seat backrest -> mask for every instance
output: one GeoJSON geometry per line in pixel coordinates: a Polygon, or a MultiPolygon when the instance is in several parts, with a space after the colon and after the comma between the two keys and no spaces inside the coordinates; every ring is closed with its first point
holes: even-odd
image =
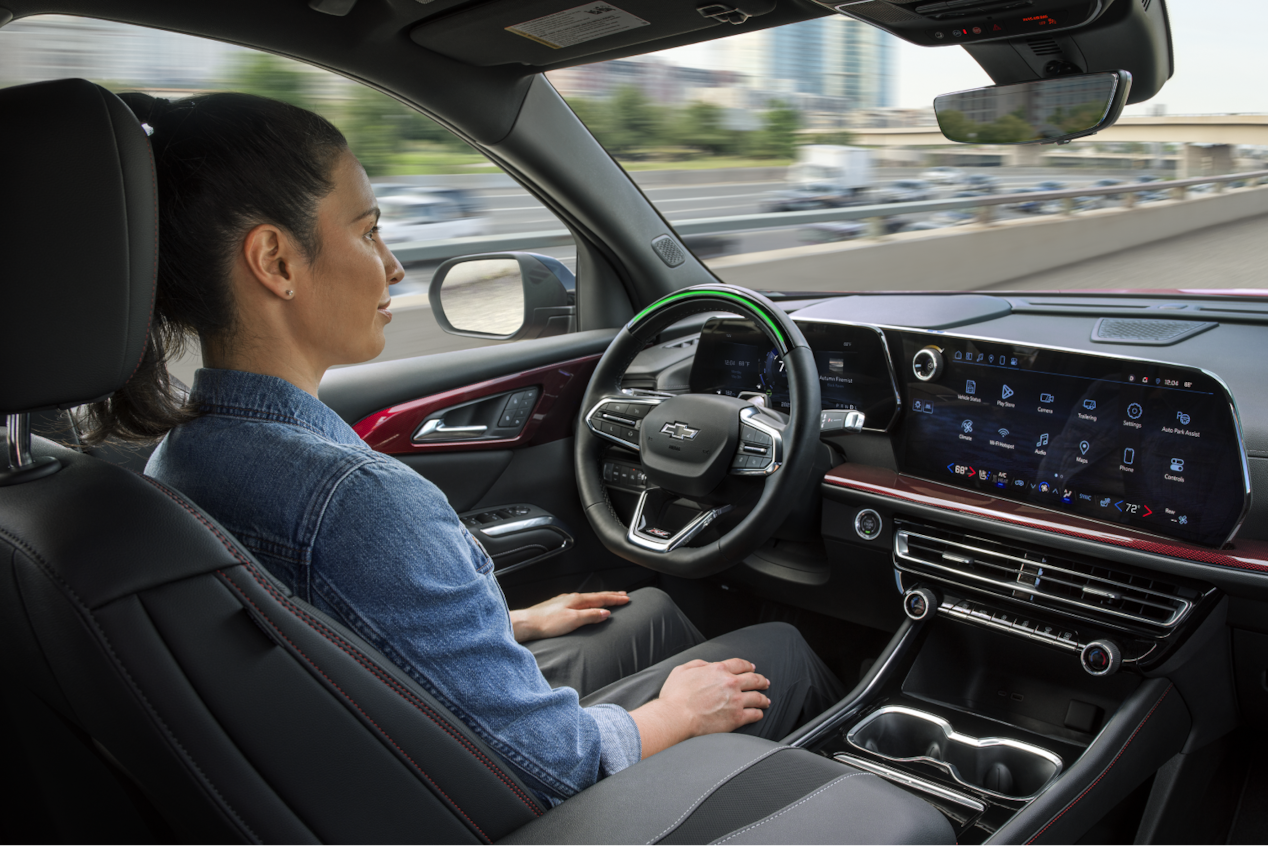
{"type": "MultiPolygon", "coordinates": [[[[180,494],[133,472],[39,438],[30,451],[39,473],[0,473],[0,628],[5,704],[47,808],[85,811],[79,800],[97,802],[82,826],[58,825],[60,837],[79,832],[82,839],[269,841],[492,842],[544,813],[543,807],[493,752],[418,684],[354,634],[287,593],[223,528],[180,494]]],[[[29,412],[74,405],[108,395],[127,381],[140,359],[153,296],[155,225],[153,174],[143,130],[119,99],[82,79],[0,89],[0,120],[6,127],[32,126],[63,139],[53,146],[0,133],[0,153],[43,177],[22,181],[5,199],[43,227],[0,228],[0,281],[5,294],[30,281],[19,254],[56,254],[56,234],[76,227],[49,227],[59,197],[97,191],[79,206],[95,210],[83,221],[126,241],[91,257],[70,257],[59,298],[69,303],[67,325],[14,322],[2,334],[0,414],[8,416],[11,443],[19,443],[29,412]],[[45,158],[43,145],[65,156],[84,145],[77,192],[48,184],[64,160],[45,158]],[[73,148],[61,142],[73,128],[73,148]]]]}

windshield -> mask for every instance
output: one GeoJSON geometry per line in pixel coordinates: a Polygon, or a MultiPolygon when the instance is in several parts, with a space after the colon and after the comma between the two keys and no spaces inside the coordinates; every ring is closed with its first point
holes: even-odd
{"type": "MultiPolygon", "coordinates": [[[[1268,190],[1258,177],[1226,178],[1268,168],[1268,91],[1259,83],[1262,48],[1253,30],[1227,27],[1227,17],[1209,15],[1209,4],[1172,0],[1167,4],[1174,45],[1175,74],[1151,100],[1126,107],[1123,119],[1108,131],[1064,145],[1011,146],[955,144],[940,136],[932,107],[936,95],[993,84],[963,48],[919,48],[850,18],[833,16],[630,59],[550,72],[550,80],[671,223],[694,222],[683,239],[701,258],[723,281],[767,291],[1265,289],[1263,233],[1268,226],[1268,190]],[[1221,182],[1135,191],[976,205],[976,198],[1086,189],[1099,191],[1206,177],[1226,177],[1221,182]],[[837,235],[828,223],[858,225],[862,234],[837,235]],[[944,263],[947,254],[975,260],[944,263]]],[[[1220,10],[1234,15],[1259,11],[1253,0],[1224,0],[1220,10]]],[[[1056,103],[1052,123],[1065,117],[1056,103]]]]}

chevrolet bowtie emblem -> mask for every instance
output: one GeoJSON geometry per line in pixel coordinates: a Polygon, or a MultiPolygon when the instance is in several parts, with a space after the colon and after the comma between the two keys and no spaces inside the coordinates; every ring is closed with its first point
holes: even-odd
{"type": "Polygon", "coordinates": [[[661,434],[668,434],[671,438],[681,440],[689,440],[694,439],[699,432],[699,429],[694,429],[681,422],[675,422],[673,423],[665,423],[661,430],[661,434]]]}

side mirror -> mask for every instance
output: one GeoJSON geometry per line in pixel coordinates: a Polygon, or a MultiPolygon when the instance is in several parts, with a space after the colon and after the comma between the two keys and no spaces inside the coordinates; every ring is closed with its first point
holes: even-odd
{"type": "Polygon", "coordinates": [[[575,277],[567,267],[553,257],[527,252],[510,252],[460,257],[448,260],[439,266],[430,285],[429,298],[434,317],[444,332],[456,335],[510,341],[550,336],[573,331],[575,309],[575,277]]]}
{"type": "Polygon", "coordinates": [[[950,140],[970,144],[1016,144],[1059,143],[1094,133],[1113,124],[1120,115],[1131,88],[1131,75],[1125,71],[1062,76],[1017,84],[995,86],[946,94],[935,98],[934,107],[941,132],[950,140]]]}

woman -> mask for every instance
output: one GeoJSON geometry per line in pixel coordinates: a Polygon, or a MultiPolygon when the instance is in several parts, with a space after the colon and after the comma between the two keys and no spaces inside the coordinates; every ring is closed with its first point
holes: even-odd
{"type": "Polygon", "coordinates": [[[486,553],[460,523],[440,490],[404,465],[369,449],[339,417],[316,398],[322,375],[332,366],[370,360],[383,350],[391,285],[403,277],[402,267],[376,236],[378,211],[369,181],[338,130],[320,116],[280,102],[242,94],[210,94],[170,103],[140,95],[123,96],[151,134],[159,191],[161,244],[154,321],[143,365],[122,392],[90,408],[91,440],[163,438],[145,472],[181,491],[212,515],[299,597],[358,632],[426,688],[496,750],[543,800],[553,804],[645,757],[689,737],[746,727],[775,737],[840,696],[839,685],[790,626],[762,625],[707,642],[659,591],[570,595],[509,613],[486,553]],[[196,335],[204,358],[187,402],[177,397],[166,371],[167,356],[196,335]],[[637,656],[622,667],[615,643],[631,637],[637,656]],[[760,675],[739,650],[772,664],[760,675]]]}

